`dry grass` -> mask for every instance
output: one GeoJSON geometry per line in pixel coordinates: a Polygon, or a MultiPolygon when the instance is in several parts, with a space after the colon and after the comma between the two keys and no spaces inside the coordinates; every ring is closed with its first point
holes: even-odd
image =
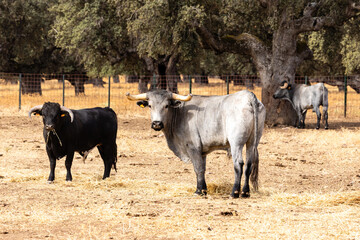
{"type": "Polygon", "coordinates": [[[360,225],[360,171],[359,164],[360,126],[356,120],[345,128],[342,121],[332,123],[333,128],[327,131],[321,130],[285,128],[266,129],[259,147],[260,159],[260,190],[247,199],[233,199],[229,197],[233,180],[233,167],[225,152],[217,151],[209,155],[206,176],[209,192],[207,198],[194,196],[195,186],[195,175],[191,165],[180,162],[167,147],[164,137],[159,133],[150,130],[148,117],[120,117],[117,143],[119,154],[117,173],[112,172],[110,179],[101,180],[103,166],[97,150],[91,151],[85,165],[77,154],[72,168],[74,181],[65,182],[66,173],[63,159],[58,161],[55,184],[46,184],[49,168],[41,133],[42,124],[40,118],[27,119],[25,111],[18,112],[8,110],[0,115],[0,174],[0,239],[198,239],[359,239],[360,225]]]}
{"type": "MultiPolygon", "coordinates": [[[[66,173],[63,159],[58,161],[55,184],[46,184],[49,166],[41,133],[42,123],[40,118],[28,119],[26,115],[30,107],[48,100],[61,102],[61,89],[55,81],[43,84],[43,96],[23,96],[24,105],[21,111],[17,111],[17,96],[13,93],[15,86],[6,85],[7,89],[0,88],[0,105],[9,107],[0,109],[0,208],[0,239],[195,239],[360,239],[360,170],[359,166],[360,152],[359,97],[355,94],[349,95],[350,117],[345,120],[342,116],[341,104],[342,94],[330,90],[330,131],[288,128],[266,128],[259,147],[260,161],[260,192],[252,192],[250,199],[233,199],[229,197],[233,181],[233,165],[224,152],[216,151],[208,156],[207,171],[208,197],[195,197],[195,175],[191,164],[186,164],[178,160],[168,148],[162,134],[151,130],[148,113],[125,99],[125,92],[136,92],[136,84],[125,84],[122,79],[120,84],[112,84],[112,95],[111,106],[115,108],[119,116],[118,145],[118,173],[112,172],[110,179],[101,180],[103,166],[97,150],[91,151],[85,165],[77,154],[72,168],[74,181],[65,182],[66,173]]],[[[86,96],[73,97],[73,88],[68,85],[66,89],[66,105],[75,108],[107,105],[107,90],[86,86],[86,96]]],[[[193,94],[225,94],[226,88],[218,86],[203,88],[194,84],[193,94]]],[[[309,113],[308,127],[314,128],[316,119],[309,113]]],[[[179,84],[180,93],[187,94],[187,84],[179,84]]],[[[255,88],[256,95],[260,97],[260,88],[255,88]]]]}

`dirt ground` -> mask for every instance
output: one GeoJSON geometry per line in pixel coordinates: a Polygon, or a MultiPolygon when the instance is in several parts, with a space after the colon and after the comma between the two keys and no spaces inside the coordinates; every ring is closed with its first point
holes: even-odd
{"type": "Polygon", "coordinates": [[[358,120],[345,120],[329,121],[330,130],[314,130],[315,124],[310,122],[305,130],[288,127],[266,128],[259,146],[260,162],[260,190],[252,193],[249,199],[234,199],[230,197],[234,175],[232,162],[222,150],[211,153],[208,157],[206,177],[210,194],[205,198],[193,195],[196,184],[192,165],[181,162],[168,148],[163,134],[150,129],[149,116],[120,116],[117,142],[118,146],[118,172],[113,170],[110,179],[102,180],[103,164],[96,148],[91,153],[84,164],[77,153],[72,168],[73,182],[66,182],[64,159],[58,160],[55,183],[46,184],[49,171],[49,164],[42,135],[42,123],[40,117],[27,118],[25,111],[11,115],[0,113],[0,239],[225,239],[360,239],[360,124],[358,120]]]}

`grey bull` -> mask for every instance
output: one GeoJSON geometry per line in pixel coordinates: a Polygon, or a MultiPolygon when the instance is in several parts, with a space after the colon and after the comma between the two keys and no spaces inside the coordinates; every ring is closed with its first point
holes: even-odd
{"type": "Polygon", "coordinates": [[[263,131],[266,111],[263,104],[258,100],[254,94],[247,90],[224,96],[196,96],[188,95],[186,96],[175,94],[165,90],[156,90],[137,95],[126,94],[129,100],[138,101],[137,104],[142,107],[147,107],[151,108],[151,114],[152,128],[157,131],[162,130],[166,138],[168,146],[174,153],[177,157],[186,162],[191,161],[197,178],[197,183],[196,194],[203,195],[207,194],[207,186],[205,181],[206,161],[206,155],[215,150],[231,150],[234,165],[235,175],[235,181],[231,195],[237,199],[239,196],[244,163],[242,153],[244,145],[246,145],[245,182],[241,194],[242,197],[250,197],[249,178],[255,190],[258,188],[258,172],[259,158],[257,148],[263,131]]]}
{"type": "Polygon", "coordinates": [[[328,129],[328,91],[324,84],[320,83],[310,86],[303,84],[291,84],[287,81],[283,81],[281,85],[275,92],[273,96],[276,99],[284,99],[290,101],[290,102],[298,115],[298,128],[305,128],[305,120],[306,114],[308,109],[313,109],[313,112],[316,112],[317,118],[317,122],[316,129],[320,128],[321,113],[320,112],[319,106],[323,105],[323,123],[325,123],[325,129],[328,129]]]}

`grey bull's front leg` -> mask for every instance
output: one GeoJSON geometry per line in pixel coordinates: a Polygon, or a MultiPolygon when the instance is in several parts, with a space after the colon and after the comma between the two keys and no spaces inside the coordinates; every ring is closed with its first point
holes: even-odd
{"type": "Polygon", "coordinates": [[[194,170],[196,174],[197,182],[197,187],[195,193],[195,194],[200,195],[206,195],[207,193],[207,187],[205,179],[206,163],[206,156],[204,157],[198,157],[194,158],[192,162],[193,162],[194,170]]]}

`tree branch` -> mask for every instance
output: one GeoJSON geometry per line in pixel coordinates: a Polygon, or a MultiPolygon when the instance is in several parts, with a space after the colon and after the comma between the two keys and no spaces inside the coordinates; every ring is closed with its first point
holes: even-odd
{"type": "Polygon", "coordinates": [[[351,9],[356,10],[360,10],[360,5],[356,5],[356,4],[357,3],[353,2],[350,7],[351,9]]]}
{"type": "Polygon", "coordinates": [[[270,52],[266,46],[260,39],[255,36],[251,34],[245,33],[243,33],[236,36],[230,35],[225,36],[225,38],[228,38],[233,39],[237,41],[241,41],[245,43],[245,46],[249,49],[251,57],[253,58],[254,62],[259,70],[264,67],[268,65],[269,65],[271,56],[270,52]]]}
{"type": "Polygon", "coordinates": [[[315,2],[311,2],[304,8],[303,15],[305,17],[309,17],[313,16],[313,13],[319,8],[319,4],[315,2]]]}
{"type": "Polygon", "coordinates": [[[296,63],[297,67],[298,66],[305,60],[311,60],[313,57],[313,53],[309,47],[305,44],[303,44],[299,43],[297,47],[296,63]]]}
{"type": "MultiPolygon", "coordinates": [[[[296,27],[297,31],[298,34],[303,32],[312,31],[317,31],[325,27],[330,27],[335,26],[340,24],[331,16],[324,16],[318,17],[314,16],[316,12],[321,6],[321,2],[315,3],[317,2],[312,2],[314,3],[309,3],[304,9],[303,13],[303,17],[294,21],[294,26],[296,27]]],[[[360,9],[360,5],[358,5],[354,2],[351,2],[345,10],[345,15],[349,18],[356,16],[360,9]]]]}
{"type": "Polygon", "coordinates": [[[325,27],[329,27],[337,25],[336,24],[335,19],[331,17],[327,16],[323,17],[311,17],[305,16],[293,22],[296,28],[296,32],[297,34],[310,31],[318,31],[325,27]]]}
{"type": "Polygon", "coordinates": [[[224,52],[224,47],[222,43],[222,42],[214,38],[214,37],[210,31],[202,25],[196,27],[196,32],[198,35],[200,39],[201,45],[205,48],[209,48],[218,53],[220,53],[224,52]]]}

